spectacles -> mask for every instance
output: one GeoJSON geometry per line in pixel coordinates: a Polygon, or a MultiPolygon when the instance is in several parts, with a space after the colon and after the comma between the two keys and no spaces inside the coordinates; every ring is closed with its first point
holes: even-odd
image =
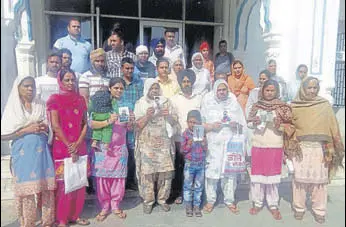
{"type": "Polygon", "coordinates": [[[144,52],[140,53],[137,55],[148,55],[150,53],[144,52]]]}

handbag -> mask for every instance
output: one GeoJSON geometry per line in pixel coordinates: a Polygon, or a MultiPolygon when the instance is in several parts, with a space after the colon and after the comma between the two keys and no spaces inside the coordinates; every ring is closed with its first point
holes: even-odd
{"type": "Polygon", "coordinates": [[[87,176],[87,169],[88,157],[89,156],[85,155],[83,156],[79,156],[79,160],[73,163],[72,161],[72,157],[64,159],[64,176],[65,190],[65,194],[72,192],[86,186],[89,186],[87,176]]]}
{"type": "Polygon", "coordinates": [[[237,128],[237,132],[236,135],[235,135],[225,142],[224,147],[224,152],[222,170],[222,174],[225,178],[229,175],[240,173],[242,173],[247,172],[245,156],[246,158],[245,151],[245,147],[246,143],[244,134],[243,133],[239,134],[239,128],[237,128]]]}

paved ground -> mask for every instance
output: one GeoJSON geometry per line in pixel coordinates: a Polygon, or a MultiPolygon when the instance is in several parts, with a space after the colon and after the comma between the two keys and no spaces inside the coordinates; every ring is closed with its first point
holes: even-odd
{"type": "MultiPolygon", "coordinates": [[[[282,183],[280,189],[280,195],[282,195],[280,202],[280,207],[283,219],[279,221],[274,220],[267,209],[263,209],[257,216],[252,216],[247,212],[251,205],[248,199],[248,187],[242,186],[237,192],[238,203],[241,213],[238,215],[231,214],[226,208],[221,205],[217,206],[211,214],[206,214],[201,218],[186,218],[183,205],[173,205],[171,211],[167,213],[163,212],[159,207],[155,207],[152,214],[148,215],[143,214],[141,202],[139,198],[132,192],[128,193],[122,205],[126,210],[128,217],[126,220],[121,220],[111,214],[103,223],[98,223],[94,218],[97,213],[96,201],[92,199],[87,200],[82,216],[90,219],[91,226],[110,227],[203,227],[227,227],[231,226],[242,227],[254,226],[259,227],[291,227],[295,226],[300,227],[313,227],[318,226],[341,227],[345,226],[345,186],[331,186],[328,188],[329,192],[328,201],[328,213],[326,223],[322,225],[315,223],[310,211],[306,212],[304,220],[298,221],[293,218],[293,214],[290,207],[291,195],[290,183],[282,183]]],[[[13,206],[13,201],[1,201],[1,226],[12,227],[19,226],[16,217],[13,206]]],[[[310,202],[307,205],[311,207],[310,202]]]]}

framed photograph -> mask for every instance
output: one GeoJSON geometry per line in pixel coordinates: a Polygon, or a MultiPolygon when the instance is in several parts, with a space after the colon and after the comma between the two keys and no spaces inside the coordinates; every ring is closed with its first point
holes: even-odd
{"type": "Polygon", "coordinates": [[[122,123],[129,122],[129,108],[127,107],[119,107],[119,122],[122,123]]]}
{"type": "Polygon", "coordinates": [[[221,120],[222,123],[225,124],[229,124],[231,121],[231,117],[229,115],[228,111],[226,110],[223,111],[223,116],[221,120]]]}
{"type": "Polygon", "coordinates": [[[194,125],[193,130],[193,141],[194,141],[198,142],[203,141],[204,135],[204,127],[201,125],[194,125]]]}
{"type": "Polygon", "coordinates": [[[155,110],[155,114],[158,114],[160,110],[162,107],[162,100],[161,96],[154,96],[154,102],[153,107],[155,110]]]}

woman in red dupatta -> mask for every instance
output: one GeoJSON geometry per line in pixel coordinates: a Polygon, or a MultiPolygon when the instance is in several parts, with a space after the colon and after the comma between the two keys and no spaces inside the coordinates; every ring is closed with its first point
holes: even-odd
{"type": "Polygon", "coordinates": [[[56,199],[56,219],[58,226],[67,226],[68,222],[76,223],[82,225],[86,225],[90,224],[89,221],[79,218],[84,205],[85,195],[85,187],[69,193],[65,194],[64,175],[64,159],[67,158],[72,157],[73,161],[77,161],[79,156],[88,154],[84,138],[87,130],[86,117],[87,108],[84,98],[77,93],[76,77],[73,71],[65,70],[61,70],[58,74],[57,78],[59,86],[59,93],[51,95],[47,102],[47,110],[52,126],[54,134],[52,145],[52,151],[55,168],[57,184],[56,199]]]}
{"type": "Polygon", "coordinates": [[[245,74],[244,69],[244,65],[241,61],[237,60],[235,60],[232,64],[232,72],[231,76],[228,77],[228,84],[231,91],[235,95],[245,114],[246,104],[249,96],[249,92],[256,87],[255,83],[254,82],[250,76],[245,74]]]}

